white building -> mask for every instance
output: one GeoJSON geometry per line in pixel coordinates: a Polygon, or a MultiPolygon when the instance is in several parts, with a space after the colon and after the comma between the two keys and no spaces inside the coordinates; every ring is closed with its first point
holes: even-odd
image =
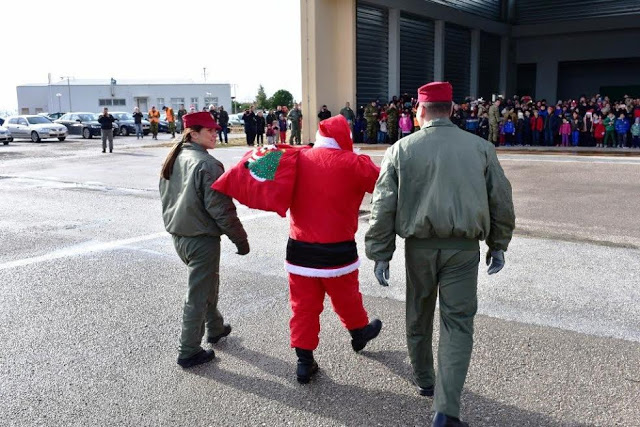
{"type": "Polygon", "coordinates": [[[17,86],[18,110],[20,114],[29,114],[78,111],[99,112],[106,106],[113,111],[132,111],[137,105],[144,113],[154,106],[159,109],[166,105],[177,111],[181,103],[188,109],[193,105],[198,111],[211,104],[224,107],[227,111],[231,111],[231,84],[202,83],[170,81],[154,82],[103,80],[65,80],[52,84],[30,84],[17,86]]]}

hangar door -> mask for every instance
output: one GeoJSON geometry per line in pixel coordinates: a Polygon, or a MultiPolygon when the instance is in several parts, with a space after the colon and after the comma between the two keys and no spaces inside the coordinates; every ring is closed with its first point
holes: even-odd
{"type": "Polygon", "coordinates": [[[492,94],[499,94],[500,69],[501,47],[501,40],[499,36],[492,34],[482,32],[480,38],[479,69],[478,96],[482,97],[486,100],[490,100],[492,94]]]}
{"type": "Polygon", "coordinates": [[[433,81],[434,69],[433,63],[434,53],[434,21],[403,13],[400,18],[400,94],[406,93],[413,97],[417,97],[417,88],[429,82],[433,81]]]}
{"type": "Polygon", "coordinates": [[[363,4],[358,3],[356,13],[356,97],[358,106],[362,106],[374,100],[379,99],[384,102],[388,97],[388,14],[387,10],[363,4]]]}
{"type": "Polygon", "coordinates": [[[470,65],[471,43],[471,34],[469,29],[447,23],[445,27],[445,63],[444,72],[445,80],[450,82],[453,87],[453,91],[454,101],[458,102],[462,101],[465,97],[470,95],[470,65]]]}

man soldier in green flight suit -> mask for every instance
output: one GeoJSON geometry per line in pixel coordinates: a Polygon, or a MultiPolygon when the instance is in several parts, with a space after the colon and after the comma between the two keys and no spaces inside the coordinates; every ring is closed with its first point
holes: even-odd
{"type": "Polygon", "coordinates": [[[389,264],[395,249],[396,234],[405,239],[406,279],[406,323],[407,343],[417,391],[423,396],[433,396],[435,390],[433,426],[468,426],[459,420],[460,397],[470,361],[473,341],[473,322],[477,309],[477,281],[480,240],[485,240],[489,248],[487,255],[488,274],[498,273],[504,265],[504,254],[512,237],[515,221],[511,186],[500,165],[494,147],[481,138],[457,128],[449,119],[452,109],[452,86],[447,82],[434,82],[419,88],[417,116],[421,129],[398,142],[387,150],[382,162],[381,171],[373,196],[370,226],[365,238],[366,256],[375,261],[375,275],[381,285],[388,286],[389,264]],[[438,349],[438,370],[435,376],[432,346],[432,333],[435,307],[438,294],[440,303],[440,337],[438,349]]]}
{"type": "Polygon", "coordinates": [[[340,114],[346,118],[352,133],[353,134],[355,118],[355,114],[353,110],[350,107],[350,103],[346,101],[345,107],[340,110],[340,114]]]}
{"type": "Polygon", "coordinates": [[[488,111],[489,119],[489,142],[491,142],[497,146],[499,139],[499,124],[501,117],[500,112],[500,108],[501,100],[497,99],[491,106],[488,111]]]}
{"type": "Polygon", "coordinates": [[[392,144],[398,140],[398,122],[399,118],[398,115],[398,111],[394,103],[391,101],[387,110],[387,125],[389,138],[389,142],[392,144]]]}
{"type": "Polygon", "coordinates": [[[367,123],[366,132],[366,143],[375,143],[377,135],[377,127],[378,109],[375,101],[372,101],[371,104],[366,107],[364,111],[364,117],[367,123]]]}
{"type": "Polygon", "coordinates": [[[303,116],[299,107],[299,104],[295,103],[293,109],[288,113],[288,118],[291,122],[291,134],[289,142],[290,144],[294,143],[301,144],[301,120],[303,116]]]}

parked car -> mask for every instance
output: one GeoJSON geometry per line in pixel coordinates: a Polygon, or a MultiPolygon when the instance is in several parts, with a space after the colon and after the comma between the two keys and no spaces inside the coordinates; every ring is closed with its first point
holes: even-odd
{"type": "MultiPolygon", "coordinates": [[[[161,133],[169,133],[169,130],[168,123],[166,120],[166,115],[162,114],[159,121],[158,125],[158,132],[161,133]]],[[[143,116],[145,120],[149,123],[148,118],[148,113],[143,113],[143,116]]]]}
{"type": "MultiPolygon", "coordinates": [[[[132,114],[127,112],[109,112],[117,121],[116,123],[118,128],[116,132],[114,129],[114,134],[122,135],[123,136],[127,136],[130,134],[135,134],[136,131],[135,126],[135,120],[132,114]]],[[[142,124],[143,134],[148,136],[150,129],[150,124],[147,120],[143,119],[142,124]]]]}
{"type": "Polygon", "coordinates": [[[5,145],[7,145],[14,140],[11,133],[8,129],[1,125],[0,126],[0,141],[5,145]]]}
{"type": "Polygon", "coordinates": [[[13,138],[29,139],[33,142],[39,142],[43,139],[56,138],[60,141],[64,141],[68,134],[67,128],[63,124],[54,123],[46,117],[35,115],[21,115],[19,116],[12,116],[7,119],[5,126],[12,134],[13,138]]]}
{"type": "Polygon", "coordinates": [[[229,119],[228,126],[244,126],[244,122],[242,118],[243,114],[244,113],[237,113],[235,114],[229,114],[229,119]]]}
{"type": "Polygon", "coordinates": [[[101,124],[97,121],[98,117],[96,114],[88,112],[78,112],[76,113],[69,113],[65,114],[53,122],[56,123],[63,124],[67,129],[69,135],[82,135],[83,138],[88,139],[92,138],[94,136],[101,136],[101,124]]]}
{"type": "Polygon", "coordinates": [[[56,113],[41,113],[37,114],[48,118],[52,121],[54,121],[60,118],[67,113],[59,112],[58,112],[56,113]]]}

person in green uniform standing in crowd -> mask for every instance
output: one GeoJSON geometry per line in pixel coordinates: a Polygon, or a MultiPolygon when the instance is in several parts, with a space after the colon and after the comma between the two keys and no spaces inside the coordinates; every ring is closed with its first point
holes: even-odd
{"type": "Polygon", "coordinates": [[[289,113],[287,118],[291,121],[291,134],[289,142],[290,144],[294,143],[301,144],[301,121],[303,116],[298,104],[296,103],[293,108],[289,113]]]}
{"type": "Polygon", "coordinates": [[[178,124],[178,132],[182,133],[184,129],[183,116],[187,114],[187,110],[185,108],[184,104],[180,104],[180,107],[177,114],[178,124]]]}
{"type": "Polygon", "coordinates": [[[354,129],[355,115],[354,111],[351,109],[350,104],[349,102],[346,102],[345,107],[340,110],[340,114],[347,119],[347,121],[351,130],[352,134],[353,134],[354,129]]]}
{"type": "Polygon", "coordinates": [[[223,165],[206,151],[216,147],[216,133],[220,128],[208,112],[197,112],[182,116],[185,128],[182,140],[174,145],[163,165],[159,184],[165,228],[172,236],[175,249],[189,271],[188,287],[184,303],[181,335],[177,362],[181,367],[186,368],[208,362],[216,356],[213,350],[204,350],[200,344],[206,329],[208,342],[214,344],[231,332],[231,325],[223,323],[223,317],[217,308],[219,284],[220,236],[226,234],[237,247],[237,254],[246,255],[250,251],[247,235],[237,215],[235,206],[231,198],[212,189],[211,185],[224,171],[223,165]]]}
{"type": "Polygon", "coordinates": [[[373,101],[364,109],[364,117],[366,121],[367,125],[366,130],[366,143],[376,143],[378,110],[377,106],[375,101],[373,101]]]}
{"type": "Polygon", "coordinates": [[[387,125],[389,137],[389,141],[391,144],[395,143],[398,139],[398,123],[399,119],[398,110],[393,102],[390,102],[386,112],[387,114],[387,125]]]}
{"type": "Polygon", "coordinates": [[[489,119],[489,142],[491,142],[497,146],[499,139],[499,124],[501,116],[500,113],[500,108],[501,100],[497,99],[491,106],[488,111],[489,119]]]}
{"type": "Polygon", "coordinates": [[[375,261],[375,275],[381,285],[387,286],[390,274],[389,264],[395,249],[396,234],[405,239],[406,283],[406,325],[407,343],[417,391],[424,396],[433,396],[435,390],[433,426],[468,426],[459,420],[460,397],[467,373],[473,345],[473,323],[477,308],[477,280],[479,257],[479,241],[485,240],[489,248],[487,254],[488,274],[495,274],[505,265],[504,255],[512,236],[515,220],[511,186],[499,163],[494,146],[477,136],[459,129],[449,120],[452,110],[452,86],[447,82],[434,82],[419,88],[417,116],[420,130],[401,140],[386,151],[373,195],[370,226],[365,238],[366,256],[375,261]],[[440,304],[440,338],[438,348],[438,370],[435,376],[432,343],[434,312],[438,293],[440,304]]]}

